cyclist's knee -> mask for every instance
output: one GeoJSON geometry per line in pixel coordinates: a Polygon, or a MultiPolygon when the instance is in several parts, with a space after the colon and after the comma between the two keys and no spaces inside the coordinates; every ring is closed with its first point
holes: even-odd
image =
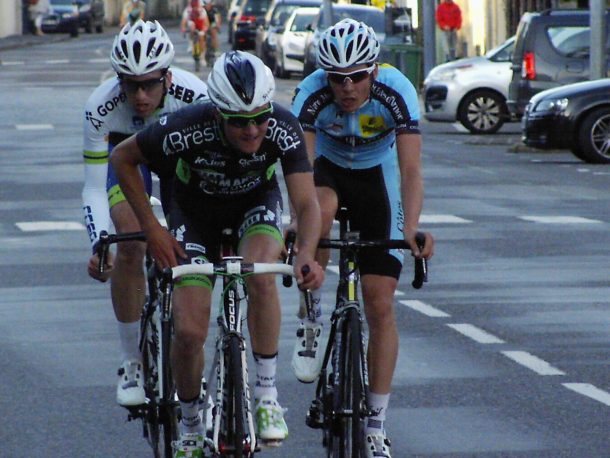
{"type": "Polygon", "coordinates": [[[206,327],[198,323],[187,321],[188,322],[175,323],[174,337],[176,346],[183,352],[195,352],[202,348],[207,336],[206,327]]]}
{"type": "Polygon", "coordinates": [[[275,280],[273,276],[267,275],[259,275],[248,278],[248,281],[247,285],[249,294],[251,298],[255,298],[259,300],[264,300],[264,298],[268,298],[273,297],[274,294],[277,294],[277,289],[275,280]]]}
{"type": "Polygon", "coordinates": [[[131,241],[133,242],[123,242],[117,245],[117,249],[116,258],[118,263],[125,267],[131,267],[140,271],[142,271],[142,264],[146,251],[146,245],[142,242],[131,241]]]}

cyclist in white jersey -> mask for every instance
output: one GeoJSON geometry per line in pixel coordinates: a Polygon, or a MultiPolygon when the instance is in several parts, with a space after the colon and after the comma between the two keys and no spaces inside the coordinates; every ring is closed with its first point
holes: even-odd
{"type": "MultiPolygon", "coordinates": [[[[141,359],[138,343],[139,319],[145,291],[145,278],[142,265],[146,245],[141,242],[128,242],[119,244],[115,260],[110,254],[105,274],[98,273],[98,257],[94,250],[101,231],[108,231],[111,218],[117,233],[141,230],[136,218],[122,193],[108,160],[110,151],[121,141],[167,114],[202,99],[207,100],[207,85],[197,77],[181,69],[169,69],[174,55],[174,48],[166,32],[158,22],[145,22],[140,20],[133,25],[126,25],[115,38],[110,56],[111,64],[117,75],[101,84],[91,95],[86,103],[84,115],[84,145],[85,181],[82,194],[85,220],[93,250],[88,266],[88,273],[94,279],[105,282],[110,276],[112,302],[118,326],[122,359],[118,375],[117,402],[126,407],[144,404],[145,396],[142,384],[141,359]]],[[[152,190],[151,172],[143,168],[142,173],[146,180],[149,196],[152,190]]],[[[167,188],[162,170],[154,170],[161,177],[161,189],[167,188]]]]}
{"type": "MultiPolygon", "coordinates": [[[[362,239],[403,238],[410,245],[413,256],[428,258],[433,254],[433,237],[426,232],[426,246],[420,251],[415,240],[423,201],[423,183],[421,175],[421,137],[418,126],[419,110],[416,90],[407,78],[392,66],[377,64],[380,45],[372,28],[352,19],[344,19],[322,33],[317,54],[318,70],[307,77],[297,86],[292,109],[303,127],[309,156],[314,163],[314,177],[322,215],[322,237],[329,237],[334,217],[339,206],[347,207],[351,230],[359,230],[362,239]]],[[[398,351],[398,336],[393,309],[393,299],[403,261],[402,252],[392,250],[384,252],[359,253],[359,261],[364,309],[369,328],[368,360],[370,388],[369,406],[374,415],[367,418],[364,441],[366,458],[390,458],[390,443],[385,434],[384,423],[398,351]]],[[[321,319],[317,318],[315,322],[304,321],[297,333],[297,341],[293,355],[293,367],[298,380],[311,383],[318,376],[323,348],[319,343],[322,327],[321,319]]],[[[328,250],[319,250],[316,259],[323,267],[328,263],[328,250]]],[[[318,290],[313,292],[318,308],[316,315],[321,316],[319,306],[320,294],[318,290]]]]}

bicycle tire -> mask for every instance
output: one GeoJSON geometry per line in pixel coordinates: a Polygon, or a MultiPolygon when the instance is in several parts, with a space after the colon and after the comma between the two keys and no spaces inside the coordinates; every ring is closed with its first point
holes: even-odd
{"type": "Polygon", "coordinates": [[[351,308],[346,311],[343,321],[343,350],[339,355],[339,379],[333,394],[333,402],[334,412],[339,414],[335,424],[336,440],[333,440],[333,456],[344,458],[360,458],[362,449],[363,420],[362,405],[363,396],[361,391],[363,386],[361,364],[361,323],[357,309],[351,308]]]}
{"type": "Polygon", "coordinates": [[[151,321],[145,316],[143,316],[141,325],[142,339],[141,350],[143,367],[144,385],[145,394],[148,400],[145,413],[143,420],[144,435],[152,449],[154,458],[161,458],[159,413],[157,400],[158,392],[156,391],[158,382],[158,375],[156,372],[156,356],[158,352],[158,347],[156,344],[151,321]]]}
{"type": "Polygon", "coordinates": [[[161,322],[161,341],[163,345],[161,349],[162,366],[162,370],[160,383],[163,388],[163,396],[159,403],[159,419],[160,425],[163,431],[163,450],[165,458],[173,458],[173,452],[172,443],[178,439],[178,408],[175,395],[176,391],[171,371],[170,360],[170,346],[172,330],[170,321],[166,320],[161,322]]]}
{"type": "Polygon", "coordinates": [[[233,452],[231,456],[238,458],[242,458],[243,456],[245,422],[244,415],[245,411],[244,406],[243,376],[242,371],[242,356],[241,343],[239,337],[235,336],[229,336],[225,359],[227,372],[225,382],[227,396],[226,417],[227,422],[226,439],[228,444],[233,452]]]}

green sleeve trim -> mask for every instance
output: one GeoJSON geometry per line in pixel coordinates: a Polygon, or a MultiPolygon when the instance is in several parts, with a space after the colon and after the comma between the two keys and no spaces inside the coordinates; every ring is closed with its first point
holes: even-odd
{"type": "Polygon", "coordinates": [[[273,238],[281,245],[283,245],[284,241],[281,233],[279,229],[273,226],[268,225],[264,224],[259,224],[250,227],[246,231],[242,237],[240,241],[239,246],[249,237],[260,234],[269,236],[273,238]]]}
{"type": "Polygon", "coordinates": [[[187,184],[188,184],[190,180],[191,174],[190,168],[186,162],[181,159],[183,158],[179,158],[177,163],[176,170],[176,174],[182,183],[187,184]]]}
{"type": "Polygon", "coordinates": [[[177,280],[174,284],[174,288],[177,288],[191,286],[207,288],[211,291],[213,290],[213,284],[212,280],[209,276],[199,275],[184,275],[177,280]]]}
{"type": "Polygon", "coordinates": [[[84,150],[83,157],[86,164],[104,164],[108,163],[109,154],[108,151],[97,152],[84,150]]]}

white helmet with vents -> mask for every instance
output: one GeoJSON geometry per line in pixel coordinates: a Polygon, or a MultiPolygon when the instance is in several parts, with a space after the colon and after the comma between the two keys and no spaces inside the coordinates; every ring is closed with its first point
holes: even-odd
{"type": "Polygon", "coordinates": [[[163,70],[169,68],[174,56],[174,47],[168,35],[161,25],[157,22],[138,20],[134,25],[126,24],[115,38],[110,57],[113,69],[119,74],[137,76],[158,70],[163,70]]]}
{"type": "Polygon", "coordinates": [[[374,63],[378,58],[380,50],[380,44],[373,29],[364,23],[349,18],[342,20],[325,30],[321,35],[317,52],[317,62],[320,67],[326,70],[340,68],[342,69],[357,65],[374,63]]]}
{"type": "Polygon", "coordinates": [[[221,110],[234,112],[243,111],[251,111],[271,102],[275,91],[275,82],[271,70],[265,65],[261,59],[249,53],[238,51],[230,51],[221,55],[216,61],[208,77],[208,94],[212,102],[221,110]]]}

